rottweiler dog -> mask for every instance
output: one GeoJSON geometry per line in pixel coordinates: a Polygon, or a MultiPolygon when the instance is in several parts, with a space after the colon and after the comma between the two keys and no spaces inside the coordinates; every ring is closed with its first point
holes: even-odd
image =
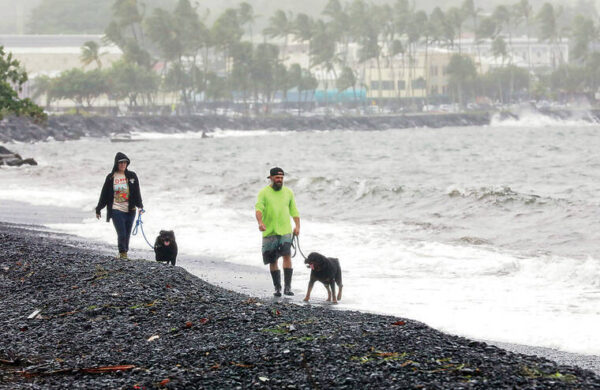
{"type": "Polygon", "coordinates": [[[337,258],[326,257],[313,251],[305,260],[305,262],[311,269],[310,279],[307,292],[304,301],[309,301],[312,289],[315,282],[318,281],[324,284],[328,293],[328,297],[327,301],[333,301],[334,304],[341,300],[343,287],[341,269],[339,261],[337,258]],[[339,289],[338,293],[336,298],[335,287],[336,283],[339,289]]]}
{"type": "Polygon", "coordinates": [[[154,247],[156,261],[161,262],[170,263],[173,267],[176,263],[176,258],[178,253],[178,249],[174,233],[173,231],[169,231],[161,230],[159,234],[156,239],[154,247]]]}

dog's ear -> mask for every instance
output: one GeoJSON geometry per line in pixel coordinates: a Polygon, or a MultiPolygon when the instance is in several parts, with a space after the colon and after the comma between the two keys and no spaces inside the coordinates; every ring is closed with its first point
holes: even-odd
{"type": "Polygon", "coordinates": [[[315,260],[321,264],[322,264],[327,261],[326,260],[327,258],[319,253],[316,253],[315,260]]]}
{"type": "Polygon", "coordinates": [[[312,263],[316,261],[316,256],[318,256],[318,253],[314,252],[311,252],[307,257],[305,260],[306,265],[307,264],[312,263]]]}
{"type": "Polygon", "coordinates": [[[160,236],[164,236],[167,232],[164,230],[160,230],[159,235],[160,236]]]}
{"type": "Polygon", "coordinates": [[[172,240],[176,240],[175,239],[174,231],[172,229],[171,231],[167,231],[167,232],[169,236],[169,238],[170,236],[172,240]]]}

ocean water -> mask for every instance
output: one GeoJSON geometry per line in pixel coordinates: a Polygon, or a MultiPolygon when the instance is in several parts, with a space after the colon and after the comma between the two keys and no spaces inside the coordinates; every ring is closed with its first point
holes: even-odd
{"type": "MultiPolygon", "coordinates": [[[[137,133],[138,142],[116,144],[103,139],[23,144],[10,147],[39,160],[39,167],[1,168],[0,199],[22,201],[40,205],[72,207],[89,212],[89,217],[78,223],[51,224],[51,228],[112,243],[116,240],[112,226],[95,219],[93,211],[105,176],[111,168],[115,153],[122,150],[132,161],[130,168],[139,175],[145,206],[144,227],[151,240],[160,229],[175,229],[181,254],[192,256],[211,256],[219,261],[263,267],[260,252],[260,236],[254,216],[256,193],[266,184],[269,167],[280,166],[286,171],[286,184],[294,190],[301,215],[301,246],[306,255],[312,250],[341,259],[344,277],[344,298],[339,307],[415,318],[441,330],[473,338],[548,347],[578,353],[600,355],[600,198],[600,126],[577,120],[566,122],[530,117],[518,121],[493,121],[489,127],[427,128],[378,131],[312,131],[292,132],[220,130],[207,140],[194,133],[172,135],[137,133]]],[[[294,287],[300,297],[304,294],[309,272],[296,257],[294,287]]],[[[316,286],[311,299],[317,302],[325,298],[324,287],[316,286]]],[[[147,244],[136,236],[131,246],[142,250],[147,244]]]]}

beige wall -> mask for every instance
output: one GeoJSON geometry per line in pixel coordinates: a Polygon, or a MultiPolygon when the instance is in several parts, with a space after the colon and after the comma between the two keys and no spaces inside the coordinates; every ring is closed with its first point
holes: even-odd
{"type": "MultiPolygon", "coordinates": [[[[84,68],[80,58],[80,52],[72,52],[50,51],[33,53],[16,50],[12,50],[13,57],[18,60],[27,72],[31,79],[40,74],[55,76],[64,71],[74,68],[81,68],[87,70],[95,69],[98,66],[93,62],[84,68]]],[[[103,67],[109,67],[114,62],[120,59],[122,55],[119,53],[110,53],[102,55],[100,59],[103,67]]]]}
{"type": "Polygon", "coordinates": [[[394,68],[386,67],[381,69],[381,93],[378,88],[380,79],[379,71],[376,66],[371,66],[366,69],[365,76],[365,80],[368,87],[367,94],[367,98],[399,98],[416,97],[421,98],[446,93],[448,82],[446,70],[450,57],[447,53],[430,53],[426,56],[424,52],[419,52],[414,60],[413,65],[409,67],[408,60],[404,62],[400,60],[394,61],[394,68]]]}

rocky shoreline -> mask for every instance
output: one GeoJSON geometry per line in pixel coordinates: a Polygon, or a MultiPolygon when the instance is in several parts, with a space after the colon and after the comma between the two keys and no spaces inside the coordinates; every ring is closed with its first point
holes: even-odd
{"type": "Polygon", "coordinates": [[[543,358],[512,353],[484,343],[442,333],[416,321],[394,317],[331,309],[327,307],[298,305],[284,301],[262,300],[213,286],[177,267],[165,267],[143,260],[121,261],[83,246],[80,241],[8,224],[0,224],[0,323],[4,332],[0,342],[0,388],[20,389],[71,388],[228,388],[429,388],[433,389],[510,388],[561,388],[600,389],[600,376],[581,368],[561,365],[543,358]]]}
{"type": "MultiPolygon", "coordinates": [[[[519,114],[506,111],[496,112],[482,112],[464,113],[430,113],[395,115],[349,116],[296,116],[240,117],[217,115],[173,116],[136,116],[122,117],[67,115],[50,115],[46,124],[39,124],[22,117],[7,117],[0,121],[0,143],[21,142],[33,142],[51,140],[75,140],[84,137],[106,137],[116,134],[127,134],[133,132],[179,133],[184,132],[204,132],[209,133],[218,129],[229,129],[250,131],[263,129],[300,131],[305,130],[379,130],[422,127],[437,128],[459,126],[480,126],[489,125],[493,115],[500,119],[519,119],[519,114]]],[[[541,109],[536,111],[541,115],[559,120],[574,119],[592,122],[600,122],[600,110],[557,110],[541,109]]]]}
{"type": "Polygon", "coordinates": [[[332,130],[341,129],[364,130],[379,130],[395,128],[430,127],[435,128],[453,126],[484,125],[489,123],[490,117],[488,113],[475,113],[471,114],[440,114],[418,115],[374,116],[346,117],[336,116],[327,117],[321,116],[307,117],[303,116],[261,117],[254,118],[246,117],[234,117],[215,115],[189,116],[146,116],[124,117],[91,116],[87,117],[72,115],[50,116],[46,124],[42,125],[34,123],[26,118],[8,117],[0,121],[0,142],[32,142],[52,139],[60,141],[78,139],[85,136],[98,137],[105,137],[118,133],[129,133],[133,131],[166,133],[195,132],[209,132],[219,129],[252,130],[266,129],[279,130],[332,130]]]}

